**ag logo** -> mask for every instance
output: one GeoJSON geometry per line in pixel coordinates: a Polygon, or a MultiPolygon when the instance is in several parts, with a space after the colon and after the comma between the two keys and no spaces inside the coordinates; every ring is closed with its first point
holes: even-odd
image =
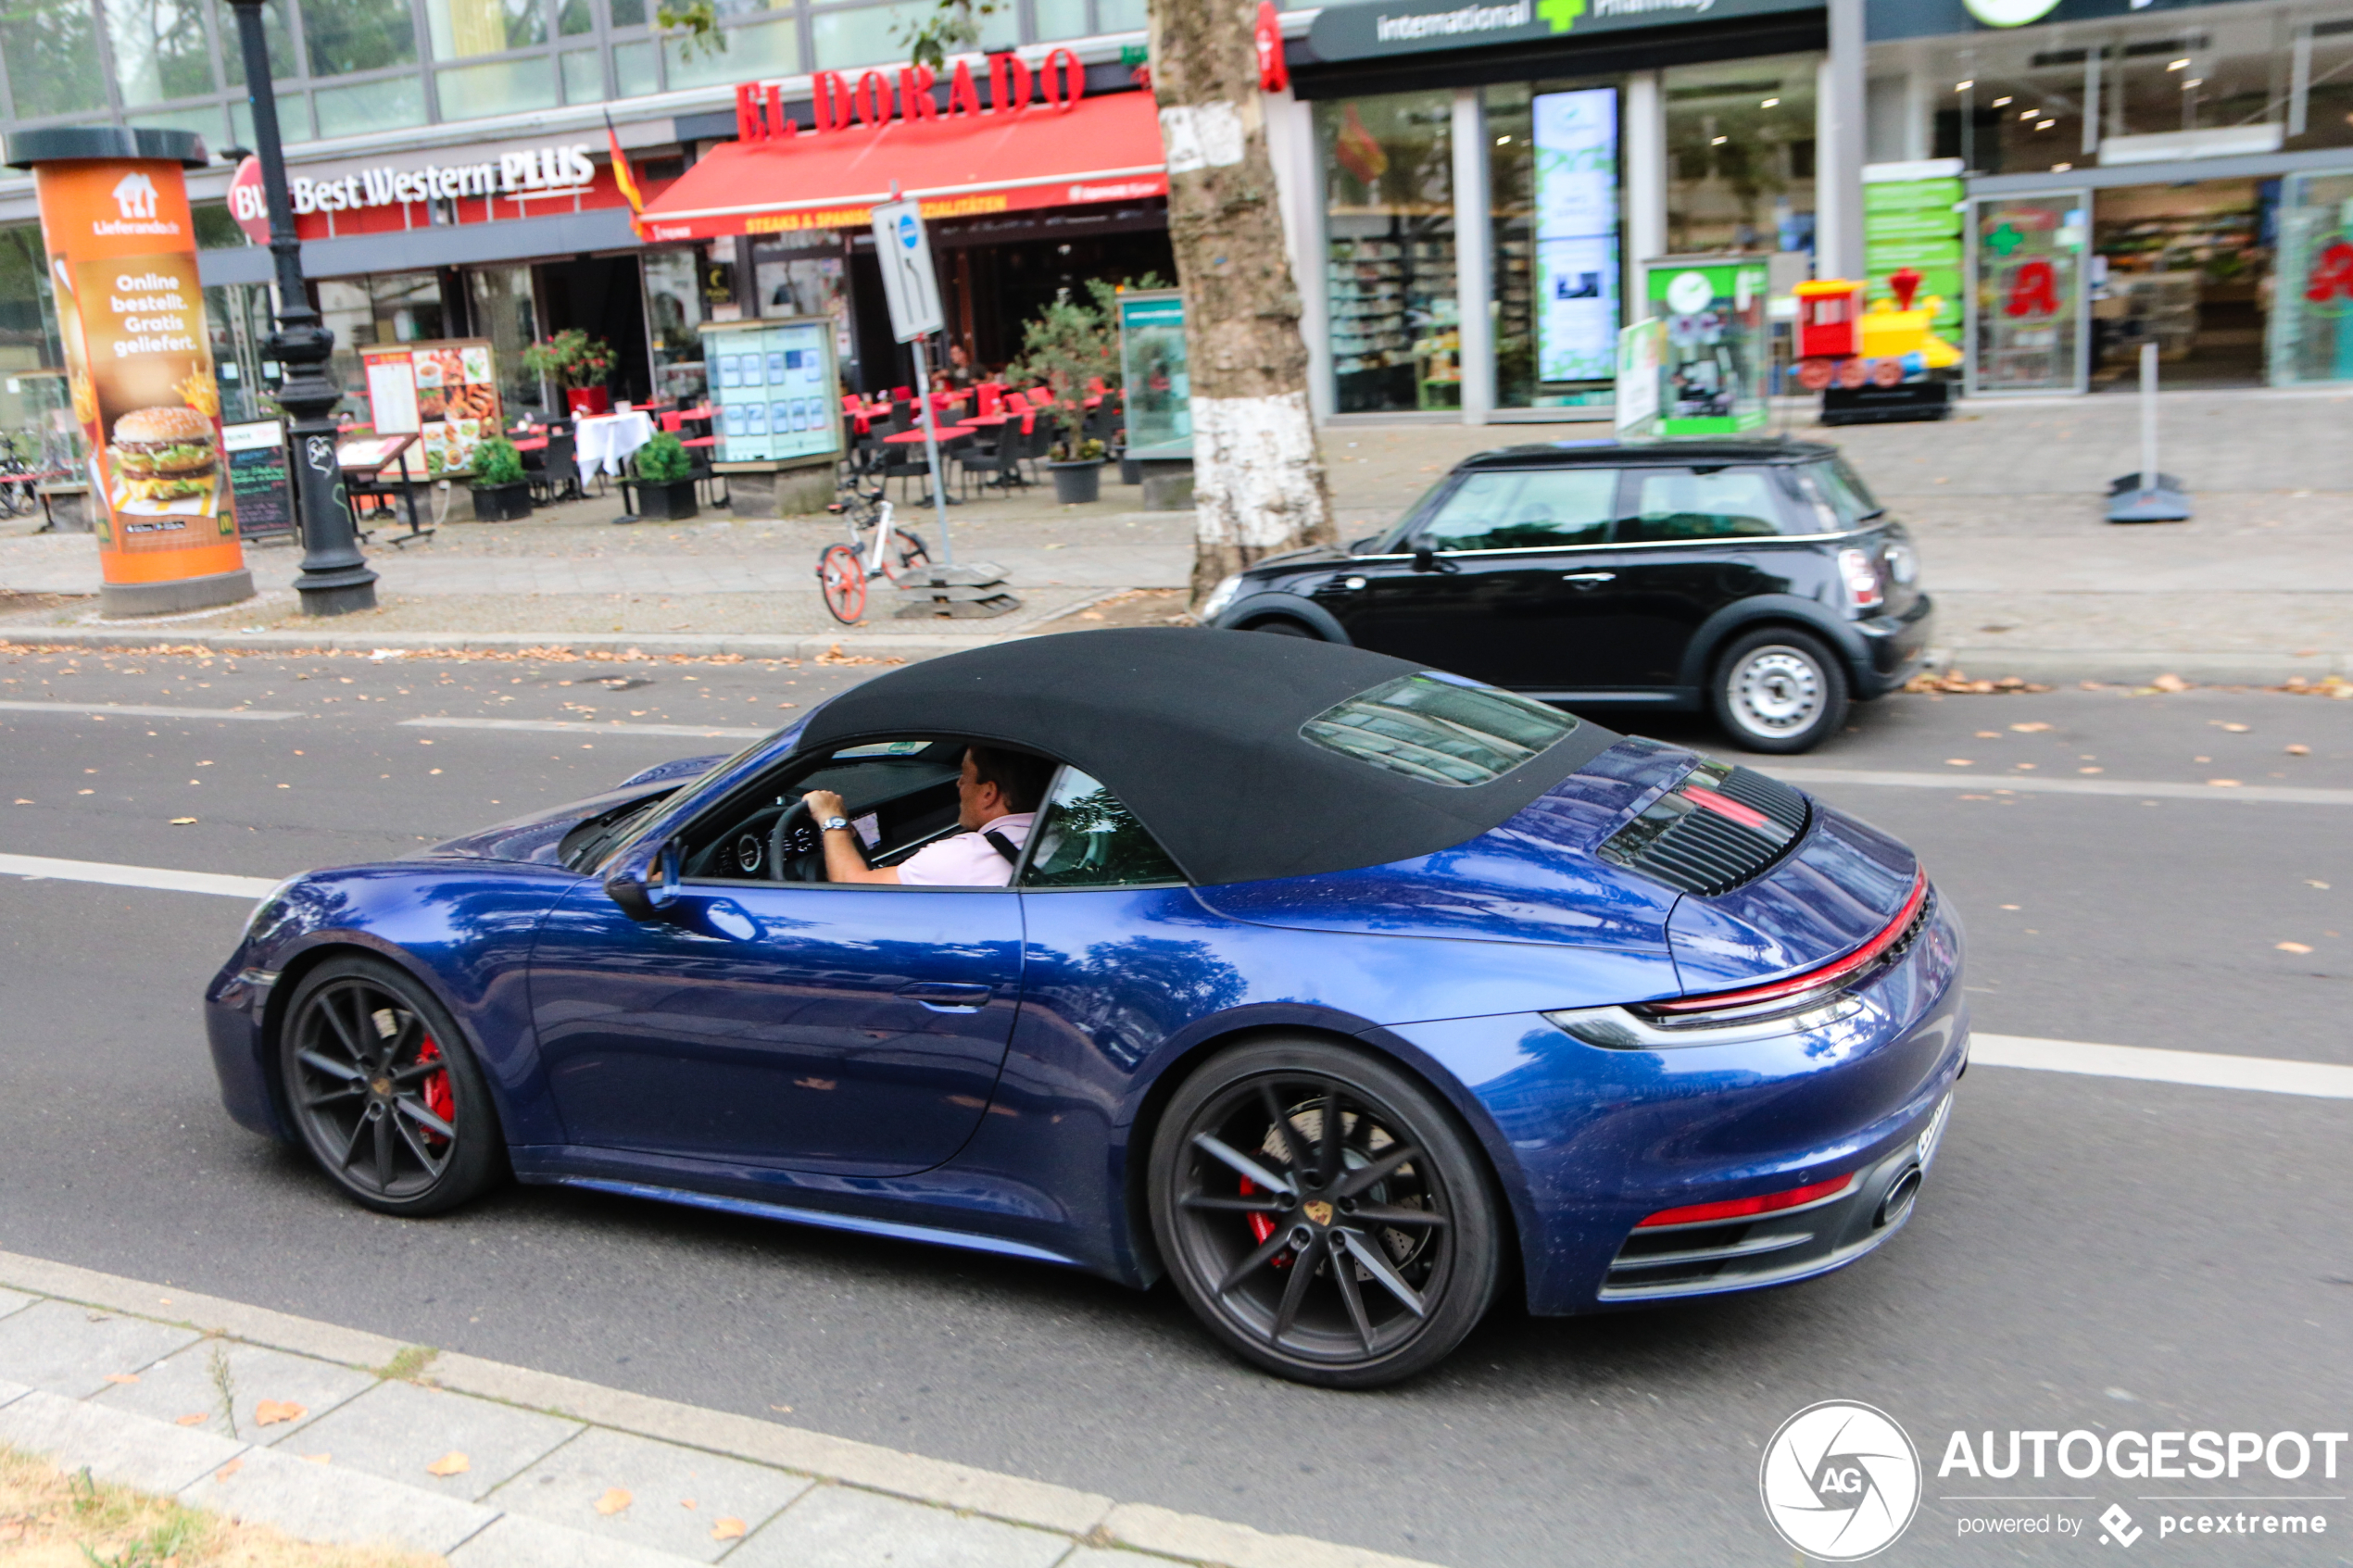
{"type": "Polygon", "coordinates": [[[1921,1471],[1916,1449],[1903,1430],[1886,1414],[1868,1405],[1833,1399],[1810,1406],[1786,1421],[1768,1442],[1760,1468],[1760,1494],[1769,1521],[1783,1539],[1804,1554],[1830,1562],[1849,1562],[1869,1557],[1898,1539],[1912,1520],[1920,1499],[1921,1471]]]}

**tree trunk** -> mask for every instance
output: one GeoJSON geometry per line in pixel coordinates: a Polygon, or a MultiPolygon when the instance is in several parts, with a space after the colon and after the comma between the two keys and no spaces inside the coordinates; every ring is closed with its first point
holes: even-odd
{"type": "Polygon", "coordinates": [[[1307,353],[1299,330],[1300,298],[1287,253],[1263,116],[1253,31],[1257,0],[1151,0],[1151,69],[1168,164],[1172,243],[1186,308],[1197,506],[1197,551],[1191,587],[1195,604],[1222,578],[1271,553],[1336,540],[1329,493],[1306,395],[1307,353]]]}

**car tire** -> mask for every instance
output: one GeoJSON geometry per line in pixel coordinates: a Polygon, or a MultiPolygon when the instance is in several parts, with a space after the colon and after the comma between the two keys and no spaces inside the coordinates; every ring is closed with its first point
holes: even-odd
{"type": "Polygon", "coordinates": [[[327,960],[305,974],[286,1007],[279,1035],[279,1066],[288,1116],[311,1156],[349,1198],[380,1212],[411,1218],[441,1213],[474,1198],[504,1178],[507,1169],[503,1137],[480,1066],[447,1011],[420,982],[383,959],[356,955],[327,960]]]}
{"type": "Polygon", "coordinates": [[[1315,640],[1324,640],[1315,630],[1295,620],[1280,617],[1252,622],[1244,629],[1252,632],[1315,640]]]}
{"type": "Polygon", "coordinates": [[[1425,1085],[1388,1062],[1327,1040],[1265,1038],[1222,1051],[1189,1074],[1160,1119],[1150,1155],[1149,1200],[1156,1241],[1179,1293],[1216,1337],[1246,1361],[1292,1381],[1333,1388],[1369,1388],[1399,1382],[1443,1360],[1482,1319],[1496,1292],[1505,1244],[1500,1204],[1485,1160],[1457,1116],[1425,1085]],[[1340,1132],[1337,1147],[1324,1140],[1327,1114],[1340,1132]]]}
{"type": "Polygon", "coordinates": [[[1849,707],[1848,682],[1843,663],[1814,635],[1789,628],[1773,627],[1755,630],[1735,638],[1717,659],[1710,693],[1715,716],[1724,731],[1747,750],[1772,754],[1795,754],[1810,750],[1842,726],[1849,707]]]}

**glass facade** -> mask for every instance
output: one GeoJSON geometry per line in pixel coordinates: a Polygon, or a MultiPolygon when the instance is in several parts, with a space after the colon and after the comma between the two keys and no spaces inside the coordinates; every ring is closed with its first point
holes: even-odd
{"type": "Polygon", "coordinates": [[[2083,265],[2088,193],[2077,191],[2033,197],[1982,199],[1971,205],[1973,332],[1968,370],[1972,392],[2065,393],[2083,390],[2083,265]]]}
{"type": "Polygon", "coordinates": [[[1667,69],[1660,73],[1666,124],[1667,250],[1675,254],[1811,250],[1814,231],[1818,54],[1799,54],[1667,69]]]}
{"type": "Polygon", "coordinates": [[[1624,279],[1622,132],[1622,94],[1612,78],[1604,82],[1554,82],[1489,87],[1482,91],[1491,214],[1491,299],[1495,359],[1494,407],[1560,407],[1604,400],[1610,396],[1624,279]]]}
{"type": "Polygon", "coordinates": [[[1442,91],[1319,102],[1314,107],[1326,196],[1326,289],[1338,410],[1344,413],[1460,408],[1461,383],[1452,148],[1453,94],[1442,91]]]}

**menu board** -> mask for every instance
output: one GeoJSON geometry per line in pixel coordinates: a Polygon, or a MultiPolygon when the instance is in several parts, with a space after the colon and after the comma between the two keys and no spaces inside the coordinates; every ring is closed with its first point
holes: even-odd
{"type": "Polygon", "coordinates": [[[829,316],[739,323],[708,323],[701,328],[710,394],[716,411],[717,462],[786,462],[835,456],[840,451],[842,417],[835,359],[833,322],[829,316]]]}
{"type": "Polygon", "coordinates": [[[283,426],[277,420],[225,424],[221,432],[240,536],[247,538],[295,532],[299,525],[283,426]]]}
{"type": "Polygon", "coordinates": [[[487,340],[444,340],[368,346],[360,348],[372,410],[371,427],[384,434],[416,433],[420,440],[402,458],[403,477],[431,479],[466,474],[472,469],[474,451],[484,438],[501,433],[502,412],[492,346],[487,340]]]}

